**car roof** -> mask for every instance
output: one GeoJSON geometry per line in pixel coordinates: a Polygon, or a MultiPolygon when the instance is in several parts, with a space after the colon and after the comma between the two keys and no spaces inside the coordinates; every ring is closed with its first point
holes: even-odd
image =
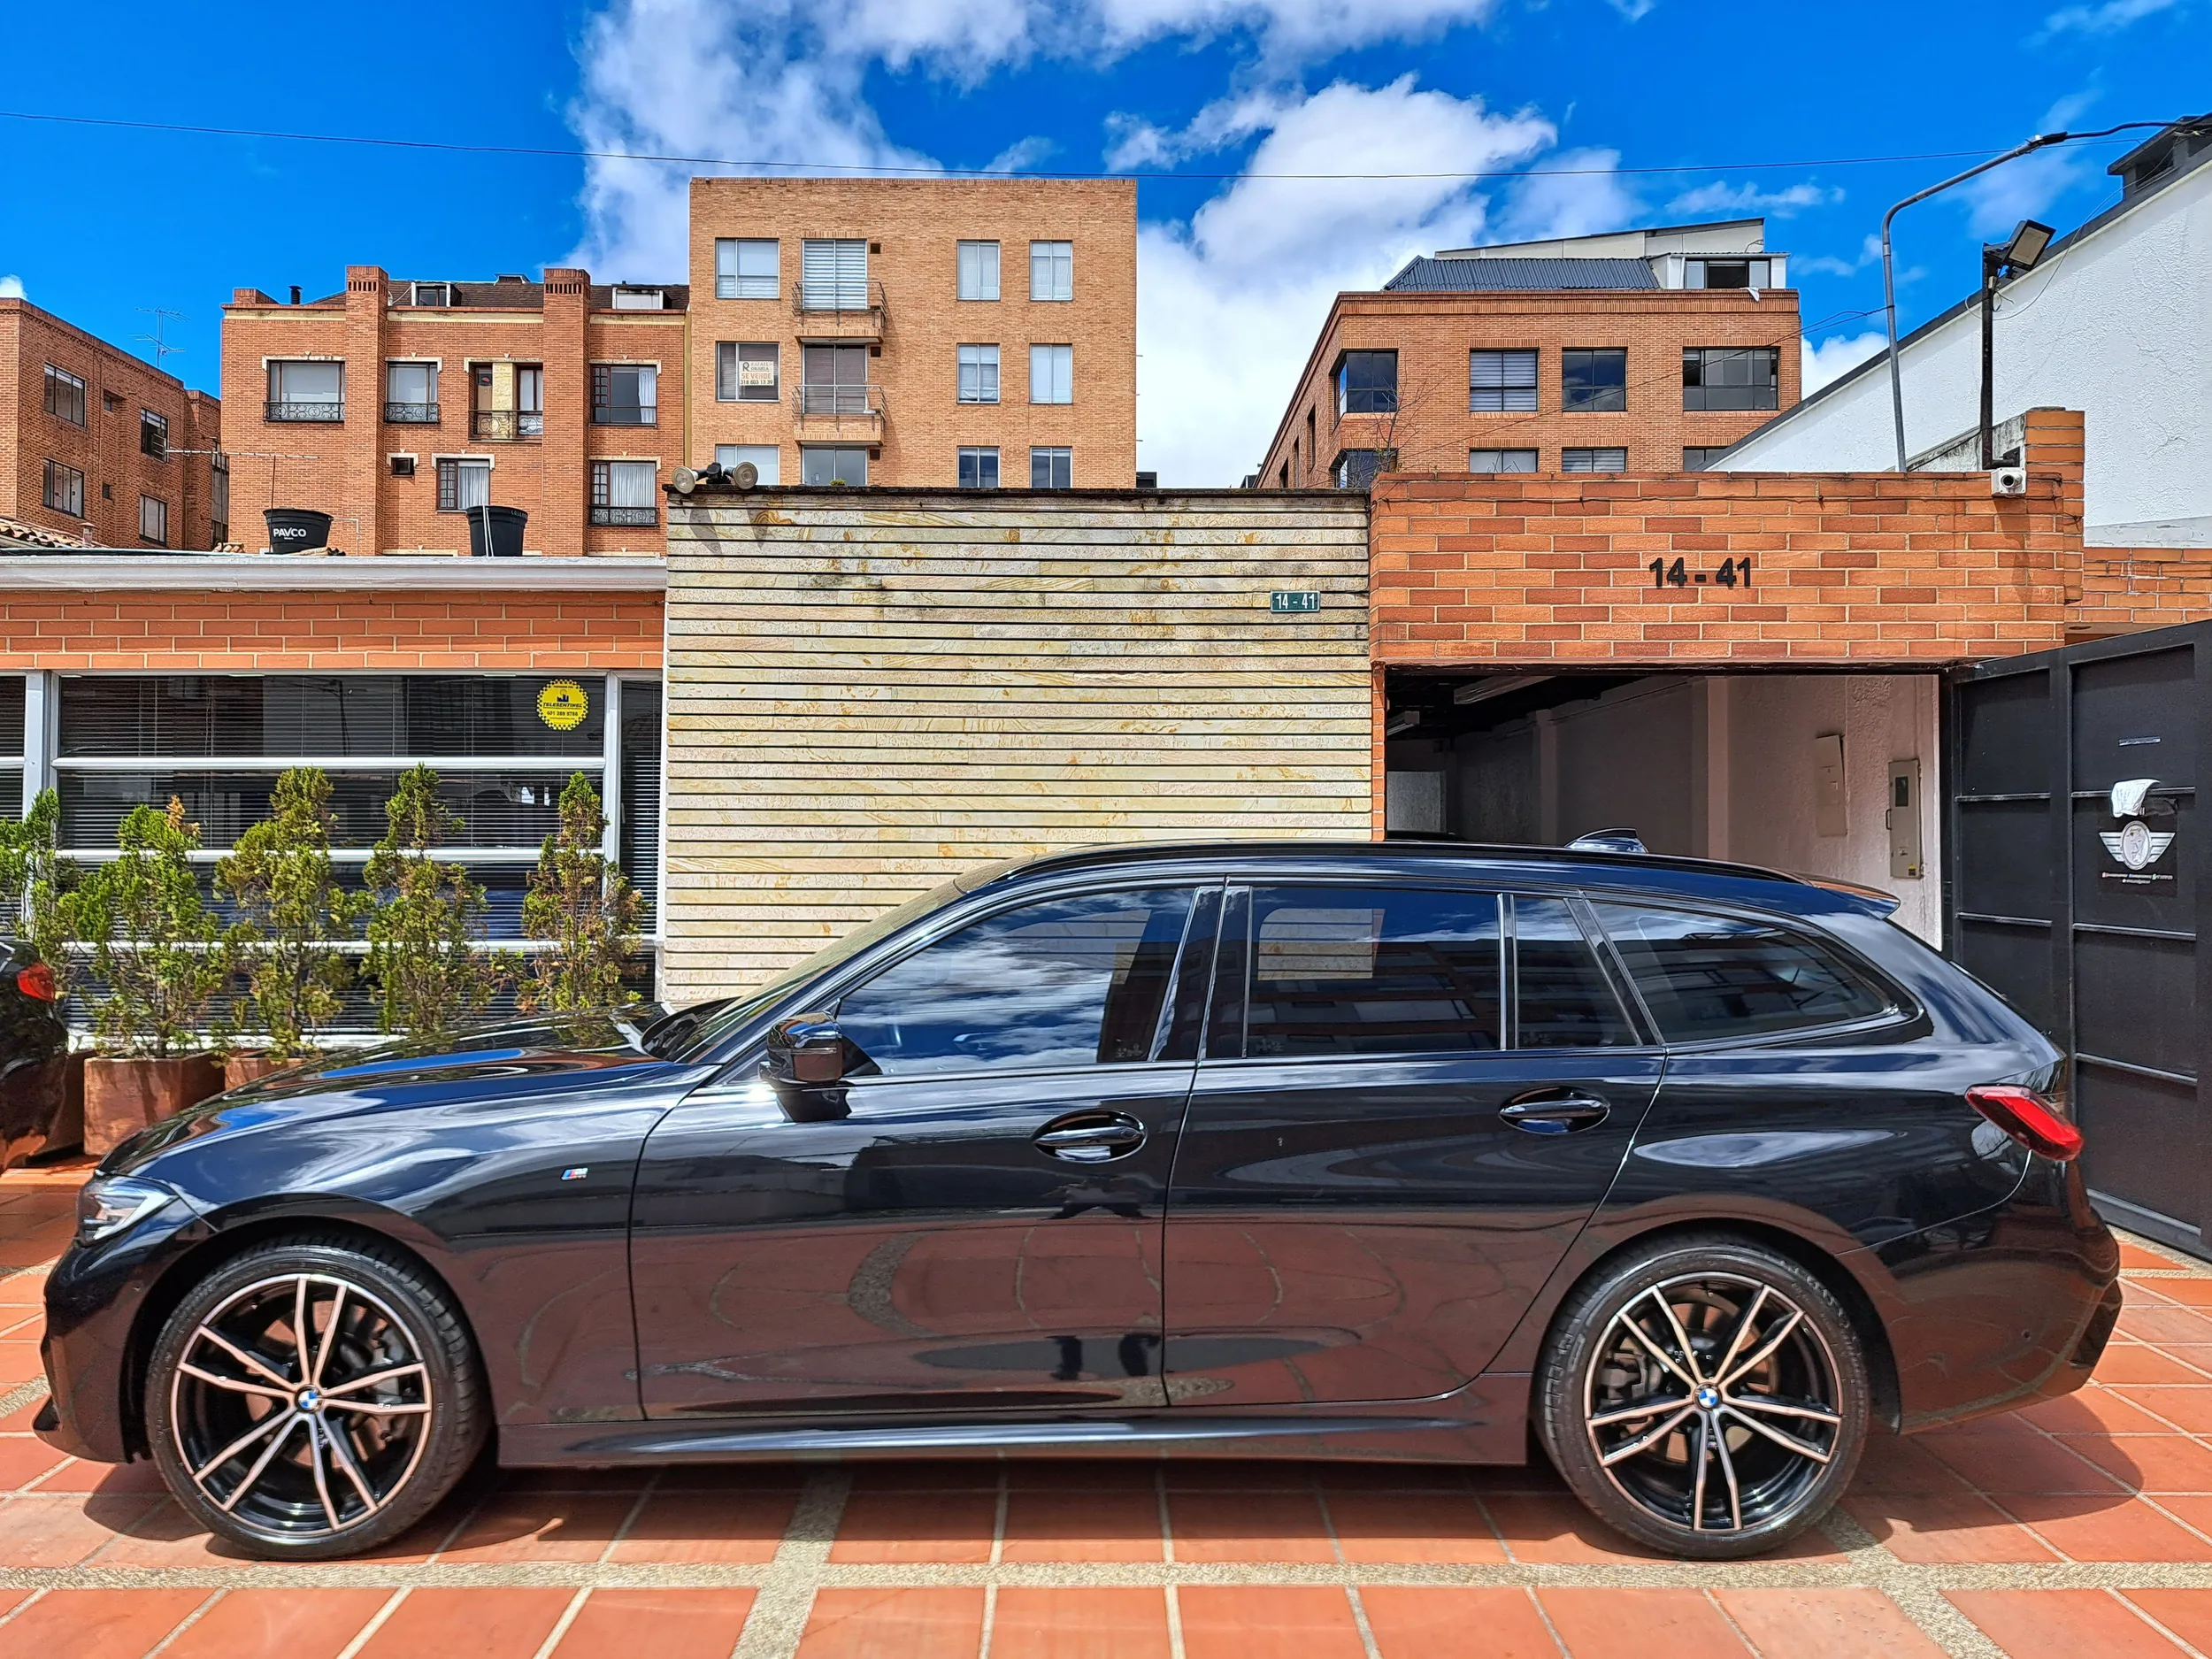
{"type": "Polygon", "coordinates": [[[1084,847],[987,867],[962,880],[969,892],[1003,882],[1028,882],[1093,871],[1141,870],[1148,873],[1222,873],[1225,865],[1258,873],[1463,876],[1494,881],[1631,891],[1736,901],[1799,914],[1850,911],[1885,916],[1897,909],[1896,900],[1873,890],[1811,879],[1755,865],[1676,856],[1544,847],[1427,841],[1268,839],[1152,842],[1084,847]]]}

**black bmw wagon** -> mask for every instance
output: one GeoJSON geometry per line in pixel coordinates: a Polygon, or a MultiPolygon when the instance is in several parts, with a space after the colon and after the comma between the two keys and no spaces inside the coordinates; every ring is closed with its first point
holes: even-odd
{"type": "Polygon", "coordinates": [[[2119,1312],[2116,1245],[2087,1202],[2053,1047],[2001,1001],[1888,920],[1889,900],[1740,866],[1599,851],[1287,842],[1093,849],[981,870],[912,902],[753,994],[644,1019],[622,1012],[488,1028],[435,1050],[383,1048],[235,1091],[139,1135],[103,1163],[48,1291],[46,1440],[93,1460],[151,1458],[189,1513],[250,1552],[302,1559],[364,1550],[411,1526],[486,1448],[511,1466],[999,1454],[1310,1457],[1511,1463],[1546,1455],[1593,1510],[1633,1539],[1690,1557],[1765,1551],[1817,1520],[1845,1488],[1870,1432],[1920,1429],[2064,1394],[2087,1379],[2119,1312]]]}

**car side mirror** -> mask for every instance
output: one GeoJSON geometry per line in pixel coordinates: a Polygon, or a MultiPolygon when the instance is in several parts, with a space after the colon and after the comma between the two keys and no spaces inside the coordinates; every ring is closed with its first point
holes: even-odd
{"type": "Polygon", "coordinates": [[[820,1121],[841,1118],[849,1115],[842,1082],[849,1070],[849,1048],[841,1028],[830,1016],[821,1013],[802,1013],[780,1021],[768,1033],[761,1072],[776,1092],[787,1114],[795,1121],[820,1121]]]}

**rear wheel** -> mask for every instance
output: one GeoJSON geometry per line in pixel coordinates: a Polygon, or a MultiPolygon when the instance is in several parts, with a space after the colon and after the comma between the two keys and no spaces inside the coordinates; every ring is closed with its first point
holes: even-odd
{"type": "Polygon", "coordinates": [[[483,1390],[472,1342],[442,1294],[403,1256],[349,1239],[306,1238],[270,1241],[227,1263],[188,1294],[166,1323],[151,1356],[146,1392],[149,1440],[165,1481],[183,1507],[213,1532],[268,1559],[311,1559],[357,1553],[396,1538],[419,1522],[465,1471],[486,1438],[483,1390]]]}
{"type": "Polygon", "coordinates": [[[1672,1240],[1624,1259],[1578,1290],[1555,1322],[1537,1379],[1538,1432],[1572,1490],[1602,1519],[1639,1541],[1678,1555],[1717,1560],[1762,1554],[1819,1521],[1847,1486],[1865,1441],[1869,1394],[1863,1347],[1846,1312],[1825,1286],[1795,1261],[1747,1240],[1712,1235],[1672,1240]]]}

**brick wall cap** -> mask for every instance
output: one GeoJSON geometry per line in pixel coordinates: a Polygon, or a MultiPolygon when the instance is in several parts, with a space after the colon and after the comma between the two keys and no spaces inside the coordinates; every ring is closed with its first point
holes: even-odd
{"type": "Polygon", "coordinates": [[[179,592],[365,591],[658,593],[666,590],[666,563],[662,557],[478,559],[444,556],[385,556],[341,558],[254,555],[117,553],[0,556],[0,591],[179,592]]]}

